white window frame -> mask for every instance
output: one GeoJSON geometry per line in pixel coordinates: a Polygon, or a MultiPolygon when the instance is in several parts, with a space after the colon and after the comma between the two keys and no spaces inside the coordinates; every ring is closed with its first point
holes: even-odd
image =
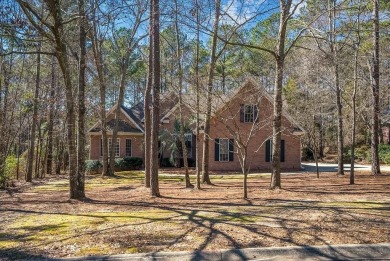
{"type": "Polygon", "coordinates": [[[244,107],[244,123],[253,123],[255,120],[255,106],[257,105],[253,104],[245,104],[244,107]],[[247,112],[247,108],[252,108],[252,110],[251,112],[247,112]]]}
{"type": "Polygon", "coordinates": [[[220,138],[219,141],[219,161],[222,162],[229,162],[229,139],[225,138],[220,138]],[[227,146],[226,151],[226,153],[221,154],[223,146],[227,146]],[[222,144],[225,143],[226,141],[226,144],[222,144]]]}
{"type": "Polygon", "coordinates": [[[133,144],[131,143],[133,143],[132,139],[126,139],[125,142],[125,156],[128,157],[132,157],[132,150],[133,144]],[[127,141],[130,140],[130,155],[127,155],[127,149],[128,148],[127,144],[128,146],[127,141]]]}

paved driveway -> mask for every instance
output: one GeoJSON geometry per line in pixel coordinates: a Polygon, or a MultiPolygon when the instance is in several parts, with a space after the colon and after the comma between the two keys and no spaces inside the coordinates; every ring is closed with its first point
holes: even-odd
{"type": "MultiPolygon", "coordinates": [[[[318,163],[320,172],[337,172],[338,166],[337,164],[331,163],[318,163]]],[[[313,162],[303,162],[301,166],[305,169],[302,171],[312,172],[316,172],[316,164],[313,162]]],[[[371,165],[369,165],[355,164],[355,171],[371,171],[371,165]]],[[[383,173],[389,173],[390,171],[390,166],[386,165],[382,165],[380,166],[382,174],[383,173]]],[[[344,170],[346,171],[350,171],[350,164],[344,164],[344,170]]]]}

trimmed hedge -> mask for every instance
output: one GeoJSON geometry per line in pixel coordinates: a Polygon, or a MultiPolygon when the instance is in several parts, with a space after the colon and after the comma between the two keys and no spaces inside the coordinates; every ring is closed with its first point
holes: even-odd
{"type": "Polygon", "coordinates": [[[143,164],[143,160],[142,158],[134,157],[126,157],[124,158],[119,158],[115,159],[115,167],[121,170],[137,170],[141,169],[143,164]]]}

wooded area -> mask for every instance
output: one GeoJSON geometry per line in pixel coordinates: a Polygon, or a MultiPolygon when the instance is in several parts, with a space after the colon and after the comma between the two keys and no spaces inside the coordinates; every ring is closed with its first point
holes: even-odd
{"type": "MultiPolygon", "coordinates": [[[[150,196],[160,197],[159,176],[160,94],[173,92],[178,95],[180,108],[183,94],[192,94],[196,102],[195,131],[197,139],[203,134],[202,151],[196,149],[195,188],[200,189],[203,183],[212,184],[212,178],[209,174],[209,140],[212,96],[233,93],[246,78],[253,78],[273,97],[272,171],[270,189],[281,188],[281,153],[282,113],[287,111],[304,130],[302,153],[304,159],[317,161],[329,154],[337,151],[338,175],[346,175],[342,164],[351,162],[350,184],[354,184],[354,160],[364,160],[372,164],[372,176],[381,174],[380,163],[390,163],[390,155],[384,129],[390,127],[390,2],[385,0],[282,0],[278,1],[194,0],[189,1],[129,0],[2,0],[0,12],[0,188],[9,186],[13,179],[23,179],[28,182],[54,174],[69,174],[69,198],[82,199],[89,195],[85,188],[86,163],[89,148],[87,133],[95,121],[99,121],[102,132],[102,176],[113,176],[115,171],[115,146],[121,105],[116,107],[115,116],[116,121],[110,145],[107,136],[107,110],[116,104],[131,106],[142,100],[144,105],[144,164],[145,168],[144,185],[150,188],[150,196]],[[205,104],[200,104],[200,97],[205,97],[205,104]]],[[[189,176],[185,138],[185,121],[179,118],[179,133],[184,162],[185,187],[192,187],[189,176]]],[[[242,153],[238,148],[246,148],[247,144],[236,139],[236,154],[242,153]]],[[[244,158],[242,167],[245,180],[249,168],[244,158]]],[[[248,197],[244,181],[244,198],[248,197]]]]}

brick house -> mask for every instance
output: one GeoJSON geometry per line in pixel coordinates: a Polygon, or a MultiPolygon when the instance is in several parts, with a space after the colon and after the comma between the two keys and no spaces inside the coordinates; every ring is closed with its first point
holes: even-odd
{"type": "MultiPolygon", "coordinates": [[[[250,170],[267,170],[271,169],[273,99],[267,92],[252,79],[248,79],[235,91],[229,95],[213,93],[212,102],[212,113],[210,125],[209,170],[241,171],[241,164],[244,156],[246,157],[250,170]]],[[[143,124],[143,103],[141,102],[130,108],[122,107],[119,125],[118,140],[115,153],[117,157],[131,156],[143,158],[143,137],[144,133],[143,124]]],[[[285,111],[283,112],[282,121],[281,168],[287,170],[301,169],[301,146],[300,137],[304,132],[285,111]]],[[[176,95],[170,93],[161,95],[160,109],[161,130],[174,135],[176,122],[179,114],[179,108],[176,95]]],[[[187,148],[189,152],[188,159],[195,160],[195,145],[196,140],[193,120],[195,113],[195,95],[186,93],[183,97],[182,113],[189,127],[185,136],[187,148]]],[[[97,122],[89,131],[90,139],[90,159],[100,159],[102,154],[101,143],[101,131],[97,122]]],[[[108,137],[112,135],[111,129],[114,125],[114,113],[116,105],[107,113],[108,137]]],[[[169,148],[163,148],[160,154],[161,159],[169,157],[169,148]]],[[[205,97],[201,97],[201,114],[205,113],[205,97]]],[[[203,133],[201,130],[199,149],[201,154],[203,142],[203,133]]],[[[163,135],[160,141],[162,147],[164,144],[163,135]]]]}

